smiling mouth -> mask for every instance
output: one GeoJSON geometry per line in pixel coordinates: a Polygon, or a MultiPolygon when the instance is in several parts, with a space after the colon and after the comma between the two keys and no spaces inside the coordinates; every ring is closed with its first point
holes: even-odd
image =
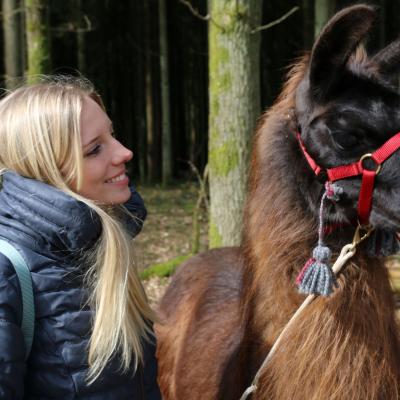
{"type": "Polygon", "coordinates": [[[123,173],[113,178],[106,181],[106,183],[116,183],[124,181],[127,177],[124,171],[123,173]]]}

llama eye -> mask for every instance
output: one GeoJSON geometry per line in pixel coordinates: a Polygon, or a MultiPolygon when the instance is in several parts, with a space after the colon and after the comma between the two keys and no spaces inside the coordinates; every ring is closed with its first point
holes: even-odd
{"type": "Polygon", "coordinates": [[[332,132],[332,137],[337,147],[341,150],[349,150],[353,148],[357,143],[359,139],[357,135],[352,132],[342,131],[335,131],[337,132],[332,132]]]}

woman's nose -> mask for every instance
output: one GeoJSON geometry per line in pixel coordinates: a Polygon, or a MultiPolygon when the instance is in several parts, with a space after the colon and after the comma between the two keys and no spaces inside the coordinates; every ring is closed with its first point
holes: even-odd
{"type": "Polygon", "coordinates": [[[129,162],[132,158],[133,156],[133,152],[125,147],[120,142],[116,140],[117,144],[117,148],[114,154],[113,159],[113,163],[117,165],[123,163],[129,162]]]}

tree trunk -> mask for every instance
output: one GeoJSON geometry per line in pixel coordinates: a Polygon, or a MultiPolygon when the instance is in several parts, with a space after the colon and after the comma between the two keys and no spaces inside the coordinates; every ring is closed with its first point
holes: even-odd
{"type": "Polygon", "coordinates": [[[43,0],[25,0],[26,26],[27,42],[28,64],[28,82],[33,82],[37,80],[38,75],[48,73],[50,70],[50,50],[48,26],[48,20],[46,6],[47,2],[43,0]]]}
{"type": "Polygon", "coordinates": [[[312,0],[302,0],[302,12],[303,30],[302,28],[303,34],[303,48],[309,50],[307,49],[311,49],[313,43],[314,37],[314,7],[312,0]]]}
{"type": "Polygon", "coordinates": [[[316,38],[325,24],[334,12],[335,6],[335,0],[315,0],[314,4],[315,10],[315,23],[314,28],[315,26],[314,34],[316,38]]]}
{"type": "Polygon", "coordinates": [[[79,72],[85,75],[87,71],[86,60],[86,36],[84,20],[84,16],[82,0],[76,0],[76,10],[77,30],[76,34],[77,52],[77,60],[78,68],[79,72]]]}
{"type": "Polygon", "coordinates": [[[169,60],[168,45],[167,22],[166,0],[159,0],[159,26],[160,48],[160,62],[161,84],[162,124],[162,182],[164,186],[170,182],[172,177],[172,165],[171,142],[170,110],[169,85],[169,60]]]}
{"type": "Polygon", "coordinates": [[[4,51],[5,75],[5,83],[7,88],[11,89],[17,85],[16,78],[23,76],[23,66],[22,53],[23,51],[21,29],[21,20],[20,16],[21,8],[20,0],[3,0],[2,10],[3,14],[4,51]]]}
{"type": "Polygon", "coordinates": [[[146,153],[147,175],[146,180],[149,182],[153,182],[155,178],[154,152],[155,138],[154,104],[153,81],[152,56],[151,51],[152,40],[151,33],[151,20],[149,0],[145,0],[144,3],[145,25],[144,29],[145,41],[145,48],[144,52],[145,62],[145,91],[146,105],[145,109],[146,117],[146,145],[147,149],[146,153]]]}
{"type": "Polygon", "coordinates": [[[209,97],[210,105],[209,130],[210,218],[209,239],[210,247],[214,247],[239,244],[241,239],[242,215],[245,197],[247,180],[247,168],[249,153],[249,140],[254,129],[260,110],[259,53],[259,34],[250,33],[260,22],[262,1],[258,0],[210,0],[210,11],[211,19],[209,27],[209,97]]]}

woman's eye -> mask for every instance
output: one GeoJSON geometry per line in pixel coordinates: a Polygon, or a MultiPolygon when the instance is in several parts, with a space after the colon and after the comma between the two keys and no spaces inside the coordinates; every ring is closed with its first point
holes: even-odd
{"type": "Polygon", "coordinates": [[[85,157],[93,156],[98,154],[99,153],[101,149],[101,145],[98,144],[96,145],[85,154],[85,157]]]}

